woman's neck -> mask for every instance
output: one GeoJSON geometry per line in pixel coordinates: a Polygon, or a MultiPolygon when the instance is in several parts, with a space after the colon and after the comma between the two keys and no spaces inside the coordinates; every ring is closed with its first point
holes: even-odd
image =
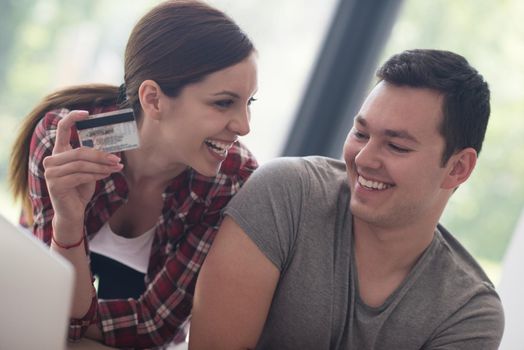
{"type": "Polygon", "coordinates": [[[124,166],[123,172],[128,182],[135,184],[148,183],[153,183],[165,187],[170,181],[172,179],[184,171],[187,167],[186,165],[179,163],[169,163],[165,158],[161,152],[157,152],[152,149],[146,147],[142,147],[137,149],[126,151],[122,155],[124,166]]]}

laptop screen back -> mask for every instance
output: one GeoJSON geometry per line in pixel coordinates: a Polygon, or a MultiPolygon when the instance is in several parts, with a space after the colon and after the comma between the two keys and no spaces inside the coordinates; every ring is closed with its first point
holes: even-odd
{"type": "Polygon", "coordinates": [[[74,271],[72,265],[66,260],[57,254],[50,251],[48,247],[30,234],[19,229],[0,215],[0,345],[0,349],[22,349],[26,350],[41,349],[64,349],[66,344],[67,329],[74,277],[74,271]]]}

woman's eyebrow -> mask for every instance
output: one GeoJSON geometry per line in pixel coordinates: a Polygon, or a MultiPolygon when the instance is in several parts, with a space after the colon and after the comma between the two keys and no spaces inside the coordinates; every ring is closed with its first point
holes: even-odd
{"type": "Polygon", "coordinates": [[[231,91],[225,90],[221,91],[213,94],[213,96],[224,95],[226,95],[235,98],[239,99],[241,97],[236,93],[231,91]]]}

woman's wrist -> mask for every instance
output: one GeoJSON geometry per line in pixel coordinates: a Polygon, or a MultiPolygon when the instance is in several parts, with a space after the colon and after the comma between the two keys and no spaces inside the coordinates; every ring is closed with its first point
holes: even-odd
{"type": "Polygon", "coordinates": [[[52,235],[52,240],[55,244],[57,246],[62,248],[67,247],[74,247],[79,246],[82,242],[84,238],[84,231],[83,218],[78,219],[74,220],[64,220],[59,218],[55,216],[52,221],[53,232],[52,235]]]}
{"type": "Polygon", "coordinates": [[[81,237],[77,242],[69,244],[65,244],[60,242],[56,240],[54,234],[52,236],[52,243],[56,246],[63,249],[71,249],[79,246],[83,243],[84,239],[85,236],[83,234],[81,237]]]}

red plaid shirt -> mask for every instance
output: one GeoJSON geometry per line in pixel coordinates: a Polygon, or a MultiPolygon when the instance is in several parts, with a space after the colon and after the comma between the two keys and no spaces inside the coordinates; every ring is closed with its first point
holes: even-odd
{"type": "MultiPolygon", "coordinates": [[[[196,277],[218,229],[224,207],[257,167],[256,161],[248,150],[238,142],[230,150],[216,177],[205,177],[189,169],[175,177],[163,193],[163,208],[155,229],[155,234],[145,280],[146,290],[138,300],[98,300],[94,296],[89,312],[81,319],[71,319],[69,334],[71,340],[79,339],[91,323],[97,322],[102,331],[104,342],[110,346],[139,348],[159,346],[184,336],[183,323],[187,320],[191,310],[196,277]]],[[[34,221],[33,234],[49,245],[51,241],[53,212],[44,176],[43,159],[52,153],[58,121],[67,114],[68,110],[64,109],[48,112],[36,127],[31,142],[29,165],[29,193],[33,208],[34,221]]],[[[126,180],[121,173],[114,173],[109,177],[97,182],[95,192],[86,209],[85,233],[90,239],[126,200],[128,192],[126,180]]],[[[78,135],[74,132],[71,141],[74,148],[78,146],[78,135]]],[[[90,113],[100,113],[114,108],[95,108],[90,113]]]]}

